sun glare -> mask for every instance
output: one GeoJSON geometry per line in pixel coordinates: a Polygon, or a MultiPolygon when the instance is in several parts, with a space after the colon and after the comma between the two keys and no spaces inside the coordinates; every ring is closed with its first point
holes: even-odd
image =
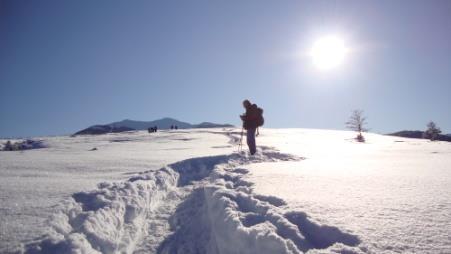
{"type": "Polygon", "coordinates": [[[336,68],[342,64],[346,56],[348,50],[345,45],[343,39],[337,36],[327,36],[319,39],[314,43],[311,49],[310,54],[312,58],[314,65],[318,68],[322,70],[328,70],[336,68]]]}

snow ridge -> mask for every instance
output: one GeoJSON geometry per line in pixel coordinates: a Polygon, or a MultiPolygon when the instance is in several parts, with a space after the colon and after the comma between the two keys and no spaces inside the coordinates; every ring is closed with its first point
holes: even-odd
{"type": "Polygon", "coordinates": [[[312,253],[318,252],[325,253],[359,253],[364,252],[364,248],[353,247],[361,243],[357,236],[342,231],[335,227],[322,225],[310,219],[305,213],[296,211],[284,211],[285,202],[277,197],[253,194],[251,188],[252,184],[242,179],[249,171],[241,166],[250,163],[286,160],[297,160],[302,159],[283,154],[264,147],[259,158],[242,160],[229,156],[230,160],[226,163],[218,164],[208,178],[208,184],[196,188],[180,206],[172,217],[172,226],[176,231],[159,246],[158,253],[299,253],[307,252],[312,253]]]}
{"type": "Polygon", "coordinates": [[[256,156],[250,157],[243,153],[195,158],[182,161],[169,165],[158,170],[142,172],[123,182],[113,183],[100,183],[97,190],[76,193],[61,205],[61,212],[50,219],[52,230],[48,235],[26,246],[25,253],[214,253],[301,253],[305,252],[338,253],[357,253],[365,251],[363,247],[359,248],[360,241],[358,237],[332,226],[321,225],[311,219],[304,212],[284,210],[285,202],[277,197],[252,194],[252,183],[245,181],[242,177],[249,172],[244,166],[251,163],[299,160],[304,159],[283,153],[263,146],[256,156]]]}
{"type": "Polygon", "coordinates": [[[139,178],[133,177],[124,182],[114,183],[100,183],[96,191],[75,193],[71,199],[62,204],[61,212],[48,219],[53,231],[42,240],[27,246],[26,253],[113,253],[120,252],[131,253],[144,231],[143,226],[147,215],[162,206],[164,199],[171,195],[176,187],[177,173],[166,168],[143,175],[139,178]]]}

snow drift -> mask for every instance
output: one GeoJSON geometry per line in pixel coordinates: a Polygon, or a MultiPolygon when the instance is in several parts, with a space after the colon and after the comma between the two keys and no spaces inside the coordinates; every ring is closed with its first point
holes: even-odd
{"type": "Polygon", "coordinates": [[[53,231],[43,238],[26,246],[25,253],[195,253],[300,253],[310,251],[316,251],[358,253],[365,249],[358,247],[360,241],[357,236],[336,227],[318,224],[301,211],[286,211],[283,207],[286,202],[276,197],[253,194],[250,183],[241,178],[249,172],[243,167],[251,163],[302,160],[303,158],[281,153],[271,148],[263,147],[255,157],[249,157],[242,153],[194,158],[174,163],[157,170],[138,173],[124,182],[100,183],[95,191],[74,193],[61,207],[60,212],[48,219],[53,231]]]}

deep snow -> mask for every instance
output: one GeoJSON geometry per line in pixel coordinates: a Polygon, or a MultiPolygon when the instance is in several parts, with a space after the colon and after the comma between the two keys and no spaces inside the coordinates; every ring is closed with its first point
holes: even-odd
{"type": "Polygon", "coordinates": [[[238,130],[195,130],[153,133],[137,132],[72,138],[66,137],[42,138],[48,148],[19,152],[0,152],[1,200],[0,220],[1,226],[0,252],[55,253],[300,253],[354,253],[409,252],[444,253],[451,252],[451,195],[451,147],[449,143],[391,137],[368,133],[366,144],[354,143],[352,132],[296,129],[263,129],[257,141],[260,146],[257,156],[250,156],[245,152],[237,152],[238,130]]]}
{"type": "MultiPolygon", "coordinates": [[[[146,132],[139,132],[110,134],[97,136],[61,137],[40,137],[48,148],[32,150],[0,152],[0,253],[13,252],[19,249],[21,244],[31,241],[36,238],[49,233],[47,219],[60,210],[60,203],[70,198],[74,193],[95,189],[98,183],[106,181],[116,182],[126,180],[131,174],[148,170],[157,170],[165,165],[186,159],[208,155],[228,154],[233,150],[226,136],[203,132],[194,131],[189,133],[183,131],[171,132],[159,132],[151,135],[146,132]],[[98,150],[91,151],[94,147],[98,150]]],[[[0,144],[7,141],[1,139],[0,144]]]]}
{"type": "Polygon", "coordinates": [[[351,230],[372,250],[377,253],[384,251],[402,253],[451,253],[451,143],[367,134],[365,145],[347,140],[353,136],[352,132],[317,130],[301,130],[265,130],[259,139],[261,145],[277,144],[277,148],[286,153],[304,156],[308,158],[301,163],[285,163],[252,165],[248,168],[251,172],[246,180],[256,183],[254,187],[255,191],[264,194],[275,193],[289,204],[292,209],[301,210],[323,223],[351,230]]]}

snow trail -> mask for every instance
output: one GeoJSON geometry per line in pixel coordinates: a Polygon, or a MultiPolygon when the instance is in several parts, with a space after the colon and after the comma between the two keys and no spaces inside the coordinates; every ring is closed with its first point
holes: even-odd
{"type": "MultiPolygon", "coordinates": [[[[305,213],[298,211],[287,211],[283,209],[285,202],[278,197],[253,194],[252,183],[245,181],[242,177],[249,172],[244,166],[253,163],[302,160],[304,158],[282,153],[268,147],[260,147],[256,156],[249,157],[246,153],[241,153],[193,158],[171,164],[158,170],[151,170],[139,173],[123,182],[109,183],[100,183],[95,191],[74,193],[61,207],[61,212],[53,216],[49,221],[52,226],[52,234],[26,246],[26,253],[227,253],[285,253],[322,252],[357,253],[366,251],[363,247],[359,248],[360,241],[358,237],[333,226],[321,225],[308,217],[305,213]]],[[[239,140],[234,133],[228,133],[232,144],[239,140]]]]}

